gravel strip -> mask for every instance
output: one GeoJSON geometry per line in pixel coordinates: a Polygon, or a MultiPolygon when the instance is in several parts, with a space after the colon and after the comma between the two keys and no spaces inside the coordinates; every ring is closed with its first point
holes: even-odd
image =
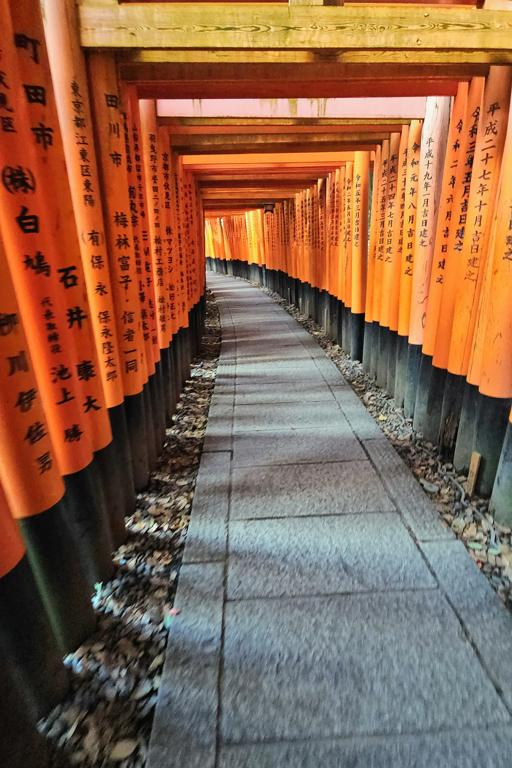
{"type": "Polygon", "coordinates": [[[165,446],[147,490],[137,496],[137,511],[127,520],[128,540],[115,552],[116,575],[111,581],[99,585],[92,601],[98,617],[98,631],[74,653],[66,657],[65,663],[72,672],[72,694],[40,724],[40,729],[49,739],[52,751],[51,768],[119,766],[123,768],[142,768],[145,764],[168,632],[173,617],[173,605],[210,404],[215,382],[221,335],[218,310],[212,296],[208,291],[206,321],[200,357],[195,360],[171,426],[167,430],[165,446]]]}
{"type": "Polygon", "coordinates": [[[397,407],[393,398],[375,383],[374,378],[365,372],[361,363],[353,360],[334,342],[329,339],[324,330],[311,319],[300,313],[296,306],[289,304],[278,294],[264,288],[262,290],[299,322],[317,341],[350,384],[402,458],[409,466],[431,500],[442,518],[464,544],[480,569],[487,577],[507,607],[512,611],[512,530],[496,522],[489,510],[489,500],[475,495],[469,497],[465,489],[466,475],[459,475],[452,465],[443,461],[436,446],[426,441],[412,428],[412,419],[406,419],[401,408],[397,407]]]}

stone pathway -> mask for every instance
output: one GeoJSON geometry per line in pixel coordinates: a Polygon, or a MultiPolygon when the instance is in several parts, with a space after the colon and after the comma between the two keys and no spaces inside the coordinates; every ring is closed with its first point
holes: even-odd
{"type": "Polygon", "coordinates": [[[311,336],[260,290],[233,278],[208,275],[221,311],[223,343],[178,589],[150,751],[149,768],[439,768],[510,768],[512,749],[512,618],[465,550],[439,518],[426,495],[348,384],[311,336]]]}

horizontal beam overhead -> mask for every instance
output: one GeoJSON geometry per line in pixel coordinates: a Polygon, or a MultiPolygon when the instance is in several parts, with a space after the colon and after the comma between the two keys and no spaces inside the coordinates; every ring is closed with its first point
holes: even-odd
{"type": "Polygon", "coordinates": [[[202,190],[202,196],[204,200],[235,199],[245,199],[249,198],[254,199],[285,199],[294,196],[301,187],[290,187],[286,188],[276,187],[269,187],[265,189],[253,189],[255,188],[228,190],[230,189],[206,190],[202,190]]]}
{"type": "MultiPolygon", "coordinates": [[[[159,48],[153,49],[136,47],[128,49],[118,49],[117,59],[121,68],[137,65],[176,65],[185,64],[193,68],[205,65],[224,67],[243,64],[257,71],[256,67],[269,64],[284,66],[295,65],[329,67],[343,66],[360,67],[363,73],[370,64],[364,50],[349,50],[341,48],[325,51],[319,48],[301,49],[288,48],[276,49],[252,49],[248,51],[243,49],[197,49],[159,48]]],[[[482,66],[480,52],[468,50],[464,56],[465,64],[460,62],[458,52],[447,49],[417,50],[413,61],[403,60],[401,70],[408,67],[427,65],[432,69],[441,73],[445,67],[454,66],[453,72],[458,72],[457,68],[465,65],[478,67],[482,66]]],[[[400,63],[396,51],[388,48],[379,55],[379,65],[385,67],[394,67],[400,63]]],[[[329,72],[321,69],[317,72],[329,72]]]]}
{"type": "Polygon", "coordinates": [[[332,118],[373,119],[415,119],[424,117],[426,108],[426,97],[414,97],[398,98],[331,98],[300,99],[283,98],[275,99],[265,98],[193,99],[157,100],[157,116],[192,118],[228,118],[241,119],[245,118],[280,119],[321,119],[328,120],[332,118]]]}
{"type": "Polygon", "coordinates": [[[297,178],[293,179],[287,177],[274,179],[270,178],[256,179],[242,179],[234,180],[222,178],[217,180],[205,179],[199,183],[200,188],[205,191],[215,189],[245,189],[249,188],[256,189],[256,188],[263,189],[270,186],[274,188],[286,188],[293,187],[298,188],[310,186],[312,182],[317,180],[317,176],[310,178],[297,178]]]}
{"type": "Polygon", "coordinates": [[[218,80],[214,79],[137,82],[137,91],[140,98],[190,98],[194,99],[207,98],[217,99],[266,97],[271,98],[330,98],[377,97],[434,96],[454,96],[457,89],[457,80],[439,79],[428,77],[427,71],[412,78],[404,79],[398,78],[380,79],[374,69],[374,79],[349,79],[343,78],[328,80],[304,80],[296,81],[281,79],[277,73],[269,73],[263,78],[255,80],[246,80],[241,72],[239,78],[228,80],[218,80]]]}
{"type": "MultiPolygon", "coordinates": [[[[231,75],[243,64],[245,76],[259,77],[268,72],[270,66],[284,77],[295,79],[312,76],[322,79],[331,79],[336,77],[371,78],[375,72],[375,63],[371,62],[364,50],[341,50],[323,51],[318,49],[304,50],[291,49],[277,50],[212,50],[140,49],[136,48],[118,51],[117,58],[122,78],[138,80],[183,79],[200,79],[203,73],[223,79],[231,79],[231,75]]],[[[453,78],[457,79],[471,75],[486,75],[490,61],[482,63],[479,51],[467,51],[461,62],[459,51],[437,50],[417,51],[412,61],[399,56],[397,52],[392,50],[380,51],[378,65],[385,76],[409,77],[428,68],[430,76],[453,78]]]]}
{"type": "Polygon", "coordinates": [[[228,145],[234,148],[230,151],[246,151],[247,145],[260,145],[264,147],[268,145],[281,145],[284,152],[289,144],[298,143],[310,146],[312,150],[321,149],[326,142],[331,145],[338,143],[374,143],[389,137],[389,131],[369,132],[364,131],[338,134],[330,133],[326,134],[317,132],[309,134],[298,134],[260,133],[241,135],[216,135],[182,136],[174,134],[171,129],[170,135],[173,148],[178,149],[184,148],[205,149],[209,148],[213,150],[217,147],[228,145]]]}
{"type": "Polygon", "coordinates": [[[460,62],[465,62],[467,53],[473,63],[512,63],[512,16],[500,10],[479,10],[474,8],[400,5],[309,7],[277,5],[176,3],[119,4],[102,0],[82,0],[79,10],[81,42],[84,47],[117,48],[160,48],[190,50],[247,49],[261,50],[358,51],[368,63],[379,65],[379,52],[396,53],[398,62],[417,63],[416,55],[421,52],[424,64],[427,52],[437,49],[437,61],[442,50],[458,53],[460,62]]]}
{"type": "Polygon", "coordinates": [[[178,155],[188,156],[192,155],[196,156],[205,155],[211,156],[216,154],[224,156],[234,152],[246,152],[250,154],[276,154],[280,155],[284,152],[293,152],[298,153],[307,152],[315,149],[319,151],[332,153],[342,151],[355,151],[374,150],[380,140],[374,138],[363,141],[359,140],[322,142],[315,146],[310,143],[298,141],[285,144],[279,143],[254,143],[242,145],[235,145],[228,143],[223,145],[198,147],[192,146],[172,147],[178,155]]]}
{"type": "MultiPolygon", "coordinates": [[[[272,183],[278,180],[293,180],[298,184],[309,184],[317,180],[319,173],[315,170],[308,173],[304,170],[298,169],[282,169],[278,171],[266,170],[259,171],[256,169],[251,170],[251,180],[255,181],[260,180],[266,183],[272,183]]],[[[216,168],[215,172],[200,173],[196,173],[195,177],[200,184],[211,182],[226,182],[244,179],[247,175],[246,169],[237,173],[232,170],[218,173],[216,168]]]]}
{"type": "Polygon", "coordinates": [[[351,134],[355,132],[377,133],[378,134],[401,130],[401,125],[410,123],[409,119],[384,120],[368,118],[364,120],[341,119],[334,124],[326,123],[313,119],[307,122],[302,121],[292,122],[283,120],[259,119],[242,119],[238,122],[234,119],[218,119],[198,118],[191,118],[193,124],[181,123],[188,118],[161,117],[157,119],[159,125],[168,127],[172,137],[179,136],[218,136],[262,134],[277,134],[281,135],[290,134],[301,135],[316,134],[351,134]]]}

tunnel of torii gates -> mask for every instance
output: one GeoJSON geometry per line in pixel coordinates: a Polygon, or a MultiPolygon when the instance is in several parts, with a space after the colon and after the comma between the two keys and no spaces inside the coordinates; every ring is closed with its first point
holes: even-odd
{"type": "Polygon", "coordinates": [[[288,3],[119,3],[109,0],[0,0],[0,383],[0,681],[3,739],[9,733],[11,763],[1,755],[2,765],[28,765],[27,750],[38,740],[35,721],[65,695],[69,680],[61,659],[95,629],[90,590],[112,574],[112,552],[125,538],[124,518],[134,509],[136,491],[146,486],[202,334],[205,303],[205,266],[269,286],[312,317],[392,395],[415,425],[462,472],[479,459],[476,490],[489,497],[500,522],[512,520],[512,181],[512,3],[501,0],[483,3],[364,5],[295,0],[288,3]]]}

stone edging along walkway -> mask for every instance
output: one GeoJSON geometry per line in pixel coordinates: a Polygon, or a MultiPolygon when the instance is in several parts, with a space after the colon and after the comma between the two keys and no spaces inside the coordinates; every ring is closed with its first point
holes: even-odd
{"type": "Polygon", "coordinates": [[[221,314],[223,341],[176,598],[149,755],[149,768],[242,768],[370,766],[386,768],[479,766],[508,767],[512,744],[512,617],[438,514],[414,477],[331,361],[300,326],[262,292],[236,279],[209,277],[221,314]]]}

